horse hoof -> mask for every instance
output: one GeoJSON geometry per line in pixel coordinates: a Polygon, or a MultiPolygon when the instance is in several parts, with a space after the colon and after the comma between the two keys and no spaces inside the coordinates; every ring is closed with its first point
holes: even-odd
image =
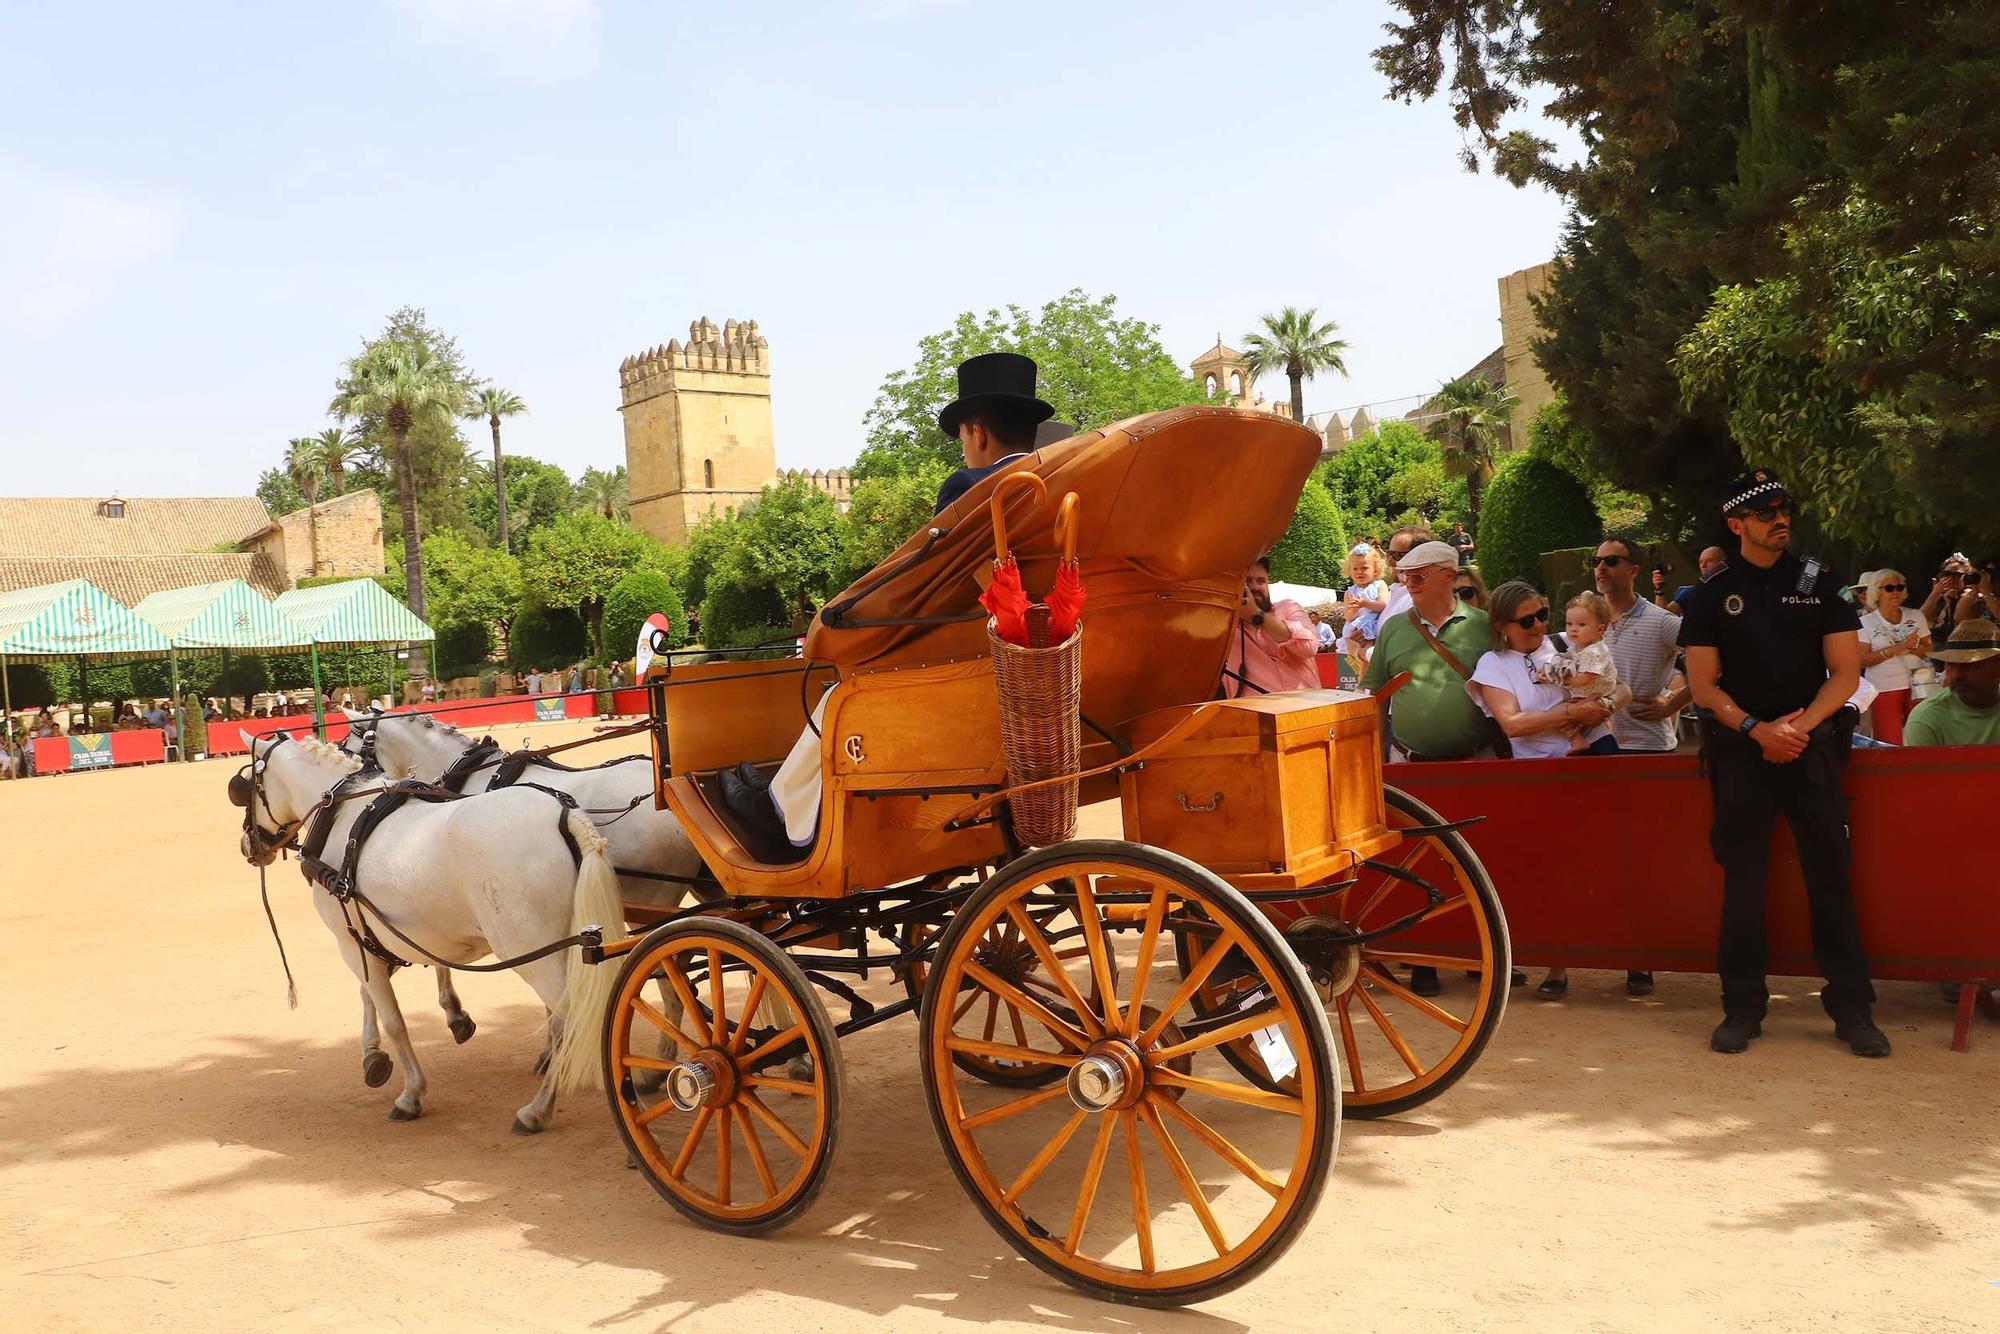
{"type": "Polygon", "coordinates": [[[786,1065],[787,1078],[803,1082],[812,1082],[815,1076],[812,1059],[808,1054],[792,1058],[786,1065]]]}
{"type": "Polygon", "coordinates": [[[383,1051],[375,1050],[364,1055],[362,1068],[366,1085],[371,1088],[379,1087],[386,1083],[393,1071],[393,1061],[383,1051]]]}
{"type": "Polygon", "coordinates": [[[636,1156],[628,1150],[625,1159],[625,1167],[629,1170],[637,1170],[640,1165],[636,1156]]]}
{"type": "Polygon", "coordinates": [[[541,1133],[542,1127],[532,1125],[517,1114],[512,1125],[512,1133],[521,1136],[535,1135],[541,1133]]]}
{"type": "Polygon", "coordinates": [[[665,1072],[648,1070],[636,1073],[633,1078],[634,1090],[639,1093],[650,1095],[658,1092],[665,1082],[665,1072]]]}
{"type": "Polygon", "coordinates": [[[420,1110],[407,1110],[399,1104],[393,1104],[388,1114],[388,1119],[393,1122],[404,1122],[416,1120],[420,1114],[420,1110]]]}
{"type": "Polygon", "coordinates": [[[476,1031],[476,1023],[467,1015],[461,1014],[449,1020],[449,1029],[456,1043],[461,1045],[470,1040],[476,1031]]]}

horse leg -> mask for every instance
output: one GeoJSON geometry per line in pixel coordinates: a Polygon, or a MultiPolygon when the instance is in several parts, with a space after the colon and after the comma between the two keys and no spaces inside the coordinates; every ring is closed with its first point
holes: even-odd
{"type": "Polygon", "coordinates": [[[364,986],[361,991],[362,1010],[361,1050],[364,1080],[369,1088],[379,1087],[386,1082],[393,1070],[393,1061],[380,1048],[377,1018],[374,1002],[364,986]]]}
{"type": "Polygon", "coordinates": [[[432,966],[436,976],[439,1005],[446,1017],[450,1031],[456,1043],[463,1044],[473,1036],[476,1030],[476,1024],[466,1012],[455,990],[452,970],[442,967],[432,966]]]}
{"type": "Polygon", "coordinates": [[[391,1121],[415,1120],[421,1113],[422,1098],[427,1090],[427,1081],[421,1070],[392,986],[389,971],[377,961],[368,967],[366,986],[372,998],[383,1032],[404,1068],[405,1078],[403,1089],[393,1103],[388,1116],[391,1121]]]}
{"type": "Polygon", "coordinates": [[[567,966],[586,967],[580,960],[572,961],[565,954],[543,958],[516,969],[542,998],[549,1011],[545,1049],[540,1063],[541,1083],[533,1100],[517,1111],[512,1128],[515,1134],[525,1135],[536,1134],[546,1129],[552,1120],[556,1094],[550,1055],[560,1043],[564,1021],[561,1010],[567,966]]]}

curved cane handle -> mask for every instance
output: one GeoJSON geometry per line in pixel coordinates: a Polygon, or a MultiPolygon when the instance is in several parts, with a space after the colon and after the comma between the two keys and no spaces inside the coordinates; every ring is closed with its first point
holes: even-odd
{"type": "Polygon", "coordinates": [[[1042,477],[1030,472],[1015,472],[1001,478],[988,502],[994,533],[996,562],[1005,561],[1010,554],[1004,516],[1004,508],[1009,491],[1022,485],[1034,491],[1038,503],[1046,499],[1047,489],[1042,477]]]}
{"type": "Polygon", "coordinates": [[[1078,522],[1079,498],[1074,491],[1064,495],[1059,507],[1055,528],[1063,563],[1071,565],[1075,564],[1076,533],[1078,522]]]}

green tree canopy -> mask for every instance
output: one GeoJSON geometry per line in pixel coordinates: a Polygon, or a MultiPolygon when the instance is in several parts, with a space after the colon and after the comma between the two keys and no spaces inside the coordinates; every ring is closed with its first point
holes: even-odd
{"type": "Polygon", "coordinates": [[[1293,421],[1305,422],[1303,381],[1329,371],[1347,375],[1343,355],[1349,344],[1335,336],[1340,326],[1333,320],[1320,321],[1316,309],[1301,310],[1287,305],[1277,315],[1265,314],[1259,328],[1243,336],[1250,374],[1253,378],[1271,372],[1283,373],[1288,380],[1293,421]]]}
{"type": "Polygon", "coordinates": [[[1335,499],[1353,536],[1371,535],[1385,542],[1390,531],[1409,522],[1438,526],[1467,521],[1467,494],[1464,480],[1446,478],[1441,446],[1406,420],[1389,420],[1351,441],[1315,470],[1315,477],[1335,499]]]}
{"type": "Polygon", "coordinates": [[[964,359],[991,351],[1015,351],[1038,362],[1038,394],[1055,408],[1055,417],[1087,431],[1138,414],[1206,400],[1202,389],[1159,343],[1156,326],[1117,315],[1115,297],[1093,298],[1075,288],[1033,312],[1016,305],[978,315],[965,311],[949,328],[921,339],[914,365],[886,376],[863,422],[868,436],[853,471],[857,480],[911,471],[927,460],[961,467],[960,446],[937,430],[937,413],[956,397],[956,368],[964,359]]]}
{"type": "Polygon", "coordinates": [[[1466,479],[1471,526],[1476,529],[1479,520],[1482,486],[1492,473],[1496,451],[1503,445],[1516,402],[1513,393],[1479,375],[1464,375],[1444,382],[1424,408],[1432,417],[1425,432],[1440,444],[1446,476],[1466,479]]]}
{"type": "MultiPolygon", "coordinates": [[[[529,536],[574,509],[572,483],[561,467],[516,453],[502,458],[502,470],[506,480],[507,507],[511,533],[510,548],[518,554],[526,550],[529,536]]],[[[490,486],[468,488],[463,498],[465,526],[492,545],[500,547],[496,490],[490,486]]]]}
{"type": "Polygon", "coordinates": [[[926,460],[909,472],[869,478],[854,486],[844,527],[844,545],[839,583],[844,586],[868,571],[932,521],[938,489],[953,469],[941,460],[926,460]]]}
{"type": "Polygon", "coordinates": [[[629,518],[629,486],[626,465],[620,464],[608,471],[587,467],[575,485],[574,506],[592,510],[609,518],[624,520],[629,518]]]}
{"type": "Polygon", "coordinates": [[[273,467],[261,472],[254,493],[274,517],[304,508],[307,503],[297,484],[283,468],[273,467]]]}
{"type": "Polygon", "coordinates": [[[1490,484],[1476,537],[1478,564],[1490,587],[1513,578],[1541,584],[1540,556],[1547,551],[1596,544],[1602,537],[1602,523],[1588,490],[1572,475],[1531,454],[1507,455],[1490,484]]]}
{"type": "Polygon", "coordinates": [[[1323,486],[1307,484],[1289,526],[1269,553],[1270,573],[1274,580],[1331,588],[1344,584],[1345,559],[1348,546],[1348,535],[1340,510],[1323,486]]]}
{"type": "Polygon", "coordinates": [[[456,533],[437,533],[424,539],[424,553],[430,600],[429,622],[440,632],[472,624],[497,629],[505,636],[522,602],[523,590],[520,562],[508,552],[472,544],[456,533]]]}
{"type": "Polygon", "coordinates": [[[738,642],[734,637],[753,625],[802,628],[836,587],[842,570],[843,542],[842,519],[834,499],[802,479],[790,478],[765,489],[731,521],[727,546],[716,558],[707,578],[702,616],[704,636],[711,645],[738,642]]]}
{"type": "Polygon", "coordinates": [[[523,590],[530,604],[546,608],[563,608],[576,612],[586,625],[591,652],[603,656],[602,621],[605,593],[629,572],[639,568],[663,569],[669,559],[659,542],[642,532],[590,512],[572,512],[533,532],[520,563],[523,590]]]}
{"type": "Polygon", "coordinates": [[[510,390],[488,385],[475,391],[463,407],[462,414],[467,420],[484,421],[489,425],[493,461],[491,473],[495,498],[497,544],[503,548],[511,548],[508,498],[504,478],[501,424],[503,418],[527,412],[526,403],[510,390]]]}
{"type": "Polygon", "coordinates": [[[652,569],[639,569],[624,576],[606,595],[603,628],[605,655],[620,661],[634,653],[640,630],[647,618],[656,613],[666,613],[670,627],[670,645],[676,647],[688,642],[687,624],[681,596],[664,574],[652,569]]]}

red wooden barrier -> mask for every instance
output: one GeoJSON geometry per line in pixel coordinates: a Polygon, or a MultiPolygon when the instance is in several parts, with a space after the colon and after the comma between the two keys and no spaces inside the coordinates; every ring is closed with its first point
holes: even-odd
{"type": "Polygon", "coordinates": [[[34,761],[36,774],[161,762],[165,757],[165,735],[160,729],[147,728],[115,732],[89,734],[75,738],[79,744],[73,747],[70,737],[39,738],[34,741],[34,761]]]}
{"type": "MultiPolygon", "coordinates": [[[[1709,851],[1710,789],[1693,754],[1529,761],[1483,761],[1392,765],[1384,777],[1452,819],[1486,816],[1464,834],[1495,881],[1507,917],[1517,963],[1598,968],[1714,972],[1722,877],[1709,851]]],[[[2000,748],[1857,750],[1846,774],[1853,853],[1852,873],[1863,936],[1876,978],[2000,982],[2000,900],[1994,872],[1991,803],[2000,786],[2000,748]],[[1954,831],[1915,843],[1913,831],[1954,831]]],[[[1773,975],[1816,976],[1804,889],[1790,832],[1781,822],[1774,838],[1767,914],[1773,975]]]]}

